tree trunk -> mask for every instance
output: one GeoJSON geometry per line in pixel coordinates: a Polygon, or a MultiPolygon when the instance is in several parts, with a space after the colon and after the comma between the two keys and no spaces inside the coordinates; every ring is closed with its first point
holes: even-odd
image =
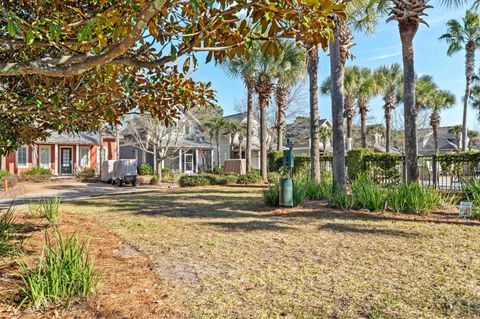
{"type": "Polygon", "coordinates": [[[267,145],[266,141],[267,127],[267,109],[268,101],[260,95],[260,123],[261,121],[260,130],[260,155],[261,163],[260,168],[262,180],[265,182],[268,182],[267,163],[267,145]]]}
{"type": "Polygon", "coordinates": [[[417,30],[418,30],[418,24],[408,19],[399,21],[399,28],[402,45],[402,50],[404,77],[404,99],[405,153],[406,177],[406,182],[417,182],[419,177],[418,163],[417,158],[417,139],[416,135],[417,131],[415,99],[415,81],[414,58],[413,40],[417,30]]]}
{"type": "Polygon", "coordinates": [[[317,183],[320,182],[320,131],[318,97],[318,65],[319,61],[318,52],[318,48],[313,46],[308,47],[307,63],[308,67],[309,83],[310,105],[310,139],[311,145],[310,149],[311,165],[311,177],[313,181],[317,183]]]}
{"type": "Polygon", "coordinates": [[[252,130],[253,108],[253,96],[254,88],[251,84],[247,84],[247,120],[246,153],[246,166],[247,172],[249,172],[251,168],[251,162],[252,150],[251,152],[252,144],[252,130]]]}
{"type": "Polygon", "coordinates": [[[346,150],[349,151],[352,149],[352,136],[353,122],[353,118],[349,116],[347,118],[347,145],[346,150]]]}
{"type": "Polygon", "coordinates": [[[158,165],[156,166],[157,170],[157,176],[160,184],[161,183],[163,182],[163,180],[162,165],[163,161],[163,157],[162,156],[158,162],[158,165]]]}
{"type": "Polygon", "coordinates": [[[367,147],[366,136],[366,112],[367,108],[362,105],[360,107],[360,111],[361,129],[361,142],[362,148],[366,148],[367,147]]]}
{"type": "Polygon", "coordinates": [[[120,159],[120,128],[118,124],[115,127],[115,159],[118,160],[120,159]]]}
{"type": "Polygon", "coordinates": [[[468,116],[467,114],[468,112],[469,99],[471,94],[471,84],[474,71],[475,57],[475,43],[468,42],[466,48],[466,85],[464,103],[463,117],[462,132],[462,151],[466,151],[467,144],[468,128],[467,122],[468,116]]]}
{"type": "Polygon", "coordinates": [[[277,113],[277,149],[278,151],[282,150],[283,145],[284,141],[285,116],[286,100],[287,102],[289,88],[287,84],[283,83],[277,83],[276,93],[277,113]]]}
{"type": "Polygon", "coordinates": [[[217,156],[217,167],[218,167],[222,166],[220,164],[220,153],[219,140],[219,136],[220,134],[218,130],[216,133],[216,140],[217,156]]]}
{"type": "Polygon", "coordinates": [[[434,155],[438,155],[438,125],[440,117],[438,113],[439,112],[433,111],[432,115],[431,116],[431,124],[433,133],[434,145],[434,155]]]}
{"type": "Polygon", "coordinates": [[[341,56],[340,47],[338,39],[338,30],[335,28],[334,35],[334,41],[330,43],[330,58],[332,87],[331,93],[332,107],[332,128],[333,136],[332,140],[333,148],[333,183],[334,191],[346,191],[345,161],[345,153],[343,129],[344,97],[344,92],[343,85],[345,68],[341,61],[341,56]]]}
{"type": "Polygon", "coordinates": [[[391,112],[388,106],[385,110],[385,126],[386,130],[385,135],[386,142],[385,149],[386,153],[389,153],[390,151],[391,130],[391,112]]]}
{"type": "Polygon", "coordinates": [[[153,166],[154,174],[157,173],[158,175],[157,164],[157,145],[154,144],[153,147],[153,166]]]}
{"type": "Polygon", "coordinates": [[[242,148],[243,138],[240,138],[239,136],[239,159],[242,159],[243,157],[242,150],[243,150],[242,148]]]}

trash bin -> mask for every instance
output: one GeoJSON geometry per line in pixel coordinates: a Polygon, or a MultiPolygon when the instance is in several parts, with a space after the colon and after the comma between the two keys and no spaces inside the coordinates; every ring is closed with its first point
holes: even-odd
{"type": "Polygon", "coordinates": [[[284,178],[280,180],[280,194],[279,202],[280,206],[285,207],[293,207],[293,183],[292,179],[288,178],[284,178]]]}

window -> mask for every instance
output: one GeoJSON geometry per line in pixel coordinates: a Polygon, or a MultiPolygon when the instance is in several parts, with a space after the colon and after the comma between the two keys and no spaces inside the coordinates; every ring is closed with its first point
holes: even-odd
{"type": "Polygon", "coordinates": [[[18,148],[16,153],[17,167],[20,168],[26,168],[28,163],[28,148],[27,146],[23,146],[19,148],[18,148]]]}
{"type": "Polygon", "coordinates": [[[89,147],[80,147],[79,152],[79,162],[80,167],[89,167],[90,165],[90,160],[89,147]]]}

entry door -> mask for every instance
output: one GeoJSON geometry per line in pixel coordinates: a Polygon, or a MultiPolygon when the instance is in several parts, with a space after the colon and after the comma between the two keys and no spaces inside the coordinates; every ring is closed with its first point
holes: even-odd
{"type": "Polygon", "coordinates": [[[65,174],[67,175],[72,174],[72,149],[70,148],[61,148],[61,174],[65,174]]]}
{"type": "Polygon", "coordinates": [[[194,164],[193,159],[193,154],[185,154],[185,162],[184,169],[186,173],[193,173],[194,164]]]}
{"type": "Polygon", "coordinates": [[[50,146],[40,146],[39,150],[40,154],[39,156],[40,160],[40,167],[49,169],[50,167],[51,160],[50,155],[51,153],[50,146]]]}

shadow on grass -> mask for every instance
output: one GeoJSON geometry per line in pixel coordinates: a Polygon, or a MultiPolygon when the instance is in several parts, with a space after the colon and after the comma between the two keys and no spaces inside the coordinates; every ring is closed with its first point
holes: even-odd
{"type": "MultiPolygon", "coordinates": [[[[454,224],[459,225],[479,226],[479,223],[464,222],[457,220],[442,219],[438,220],[432,219],[426,219],[421,216],[416,216],[400,214],[385,214],[360,211],[339,210],[330,208],[323,202],[308,202],[304,208],[297,208],[290,210],[268,208],[263,205],[259,190],[254,190],[229,188],[193,189],[178,189],[146,194],[123,194],[84,201],[70,202],[75,206],[91,210],[102,205],[108,207],[110,212],[121,214],[130,214],[154,217],[158,216],[176,218],[207,219],[233,219],[254,218],[259,220],[256,227],[254,222],[242,223],[213,223],[211,224],[229,230],[242,229],[262,229],[260,222],[264,222],[265,229],[278,230],[289,229],[284,226],[278,226],[279,221],[283,223],[296,222],[300,219],[306,224],[320,220],[367,221],[394,221],[424,223],[454,224]]],[[[344,232],[368,233],[366,229],[349,229],[343,228],[344,232]]],[[[371,233],[382,234],[382,230],[370,230],[371,233]]],[[[332,230],[343,231],[340,227],[332,230]]]]}
{"type": "Polygon", "coordinates": [[[363,234],[381,235],[401,237],[411,238],[412,237],[417,237],[421,234],[414,232],[407,232],[399,230],[393,229],[387,229],[374,227],[370,227],[358,225],[351,225],[336,223],[327,223],[319,227],[319,230],[329,230],[342,233],[363,234]]]}
{"type": "Polygon", "coordinates": [[[222,228],[228,231],[282,231],[294,229],[292,227],[280,224],[278,222],[270,221],[251,221],[247,222],[212,222],[207,224],[221,228],[222,228]]]}

